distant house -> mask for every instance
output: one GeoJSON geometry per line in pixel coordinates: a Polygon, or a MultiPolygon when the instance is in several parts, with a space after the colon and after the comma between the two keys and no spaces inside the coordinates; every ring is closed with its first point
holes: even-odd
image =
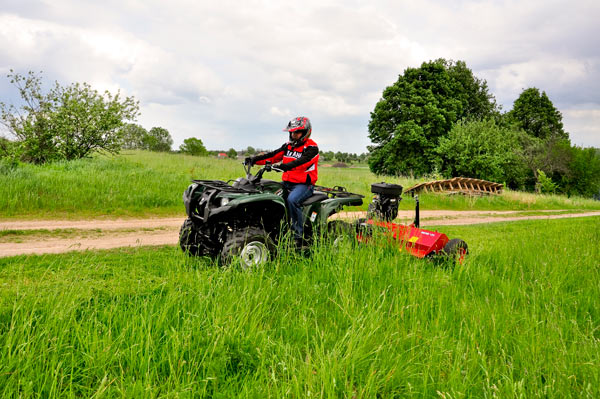
{"type": "Polygon", "coordinates": [[[221,152],[217,154],[217,158],[227,158],[227,154],[225,152],[221,152]]]}

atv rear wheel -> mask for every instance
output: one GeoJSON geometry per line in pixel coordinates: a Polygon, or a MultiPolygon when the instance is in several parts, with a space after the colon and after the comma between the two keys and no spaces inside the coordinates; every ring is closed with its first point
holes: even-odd
{"type": "Polygon", "coordinates": [[[269,260],[274,250],[274,244],[263,228],[250,226],[244,229],[231,232],[228,235],[221,252],[221,258],[224,264],[229,264],[236,258],[240,259],[242,268],[245,269],[261,266],[269,260]]]}
{"type": "Polygon", "coordinates": [[[327,238],[330,243],[335,250],[339,250],[345,243],[349,243],[353,242],[355,234],[355,230],[351,224],[343,221],[336,220],[334,221],[330,221],[327,226],[327,238]]]}
{"type": "Polygon", "coordinates": [[[179,244],[182,250],[189,255],[194,256],[202,255],[199,244],[199,238],[197,229],[191,219],[187,218],[184,222],[180,229],[179,236],[179,244]]]}
{"type": "Polygon", "coordinates": [[[456,238],[451,240],[446,244],[442,250],[444,256],[451,260],[455,263],[457,262],[461,265],[464,261],[465,257],[468,253],[468,246],[466,242],[461,239],[456,238]]]}

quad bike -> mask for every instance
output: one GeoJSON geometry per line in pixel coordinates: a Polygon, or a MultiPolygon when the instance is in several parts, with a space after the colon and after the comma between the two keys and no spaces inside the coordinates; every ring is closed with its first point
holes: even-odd
{"type": "MultiPolygon", "coordinates": [[[[191,255],[219,258],[226,264],[235,257],[239,257],[243,268],[256,266],[264,263],[273,255],[278,243],[290,229],[290,221],[285,199],[287,194],[281,182],[261,178],[264,173],[270,171],[282,172],[268,163],[254,175],[250,173],[251,165],[244,165],[246,177],[226,182],[218,180],[196,180],[184,191],[183,200],[188,217],[180,229],[179,242],[181,249],[191,255]]],[[[303,209],[304,237],[309,243],[317,236],[335,230],[336,223],[327,221],[329,217],[345,207],[362,205],[364,196],[348,192],[345,188],[337,186],[331,188],[316,186],[313,195],[302,203],[303,209]]]]}
{"type": "Polygon", "coordinates": [[[448,260],[462,264],[468,252],[467,243],[461,239],[449,239],[447,235],[436,231],[420,229],[419,200],[418,196],[415,197],[415,218],[413,223],[409,225],[398,224],[391,221],[398,215],[398,205],[401,200],[402,186],[382,182],[371,184],[371,192],[375,195],[368,208],[367,219],[360,219],[355,225],[356,237],[359,242],[367,243],[371,241],[373,236],[377,230],[396,242],[399,249],[419,258],[426,258],[448,260]]]}

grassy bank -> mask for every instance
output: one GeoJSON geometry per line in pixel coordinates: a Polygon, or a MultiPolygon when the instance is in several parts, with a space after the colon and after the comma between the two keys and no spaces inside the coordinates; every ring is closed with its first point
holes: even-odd
{"type": "MultiPolygon", "coordinates": [[[[153,216],[183,215],[182,193],[192,179],[234,179],[244,174],[241,162],[232,160],[135,151],[112,157],[98,156],[94,158],[39,166],[22,164],[16,167],[10,167],[4,164],[0,170],[0,218],[21,218],[36,219],[130,216],[134,217],[153,216]]],[[[476,198],[427,194],[421,196],[423,206],[427,209],[491,210],[584,209],[600,209],[600,202],[579,198],[568,198],[561,196],[543,196],[523,193],[507,192],[503,196],[476,198]]],[[[350,168],[320,167],[319,184],[329,186],[341,185],[351,191],[366,195],[365,204],[361,209],[365,210],[371,196],[370,187],[371,183],[382,181],[401,184],[406,188],[416,183],[416,179],[383,177],[374,175],[366,167],[350,168]]],[[[409,198],[401,203],[401,209],[412,209],[413,203],[409,198]]],[[[265,176],[278,181],[281,176],[273,172],[265,176]]]]}
{"type": "Polygon", "coordinates": [[[0,258],[0,396],[7,398],[26,397],[291,397],[296,398],[319,397],[598,397],[600,393],[600,263],[600,217],[574,220],[535,221],[476,226],[443,227],[453,237],[459,236],[468,242],[472,252],[464,266],[453,269],[441,268],[382,247],[343,248],[337,256],[327,247],[319,247],[310,259],[284,253],[262,270],[250,273],[235,269],[218,269],[209,262],[189,260],[173,247],[147,248],[77,254],[0,258]]]}

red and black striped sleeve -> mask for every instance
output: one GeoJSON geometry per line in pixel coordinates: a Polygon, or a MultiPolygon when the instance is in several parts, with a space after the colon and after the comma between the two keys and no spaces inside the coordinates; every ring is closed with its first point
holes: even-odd
{"type": "Polygon", "coordinates": [[[297,159],[291,162],[286,163],[281,165],[281,169],[285,171],[294,169],[299,166],[309,162],[315,158],[319,154],[318,145],[311,145],[306,147],[301,156],[297,159]]]}
{"type": "Polygon", "coordinates": [[[283,159],[283,156],[287,146],[287,143],[284,143],[280,148],[270,152],[260,155],[255,156],[253,159],[256,164],[261,165],[265,164],[266,161],[269,160],[274,163],[279,162],[283,159]]]}

